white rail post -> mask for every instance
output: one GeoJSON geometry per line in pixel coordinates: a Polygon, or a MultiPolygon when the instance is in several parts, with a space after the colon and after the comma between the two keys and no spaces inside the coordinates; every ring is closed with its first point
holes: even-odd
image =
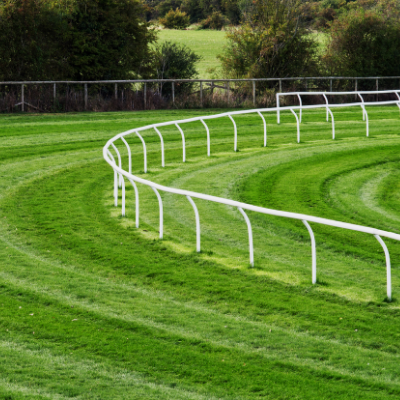
{"type": "Polygon", "coordinates": [[[147,151],[145,142],[143,138],[139,133],[138,131],[135,131],[136,135],[138,136],[141,141],[143,146],[144,156],[144,172],[147,173],[147,151]]]}
{"type": "Polygon", "coordinates": [[[247,215],[241,207],[238,207],[238,209],[243,216],[246,222],[248,228],[249,244],[250,262],[250,266],[253,267],[254,267],[254,256],[253,243],[253,239],[251,223],[247,215]]]}
{"type": "Polygon", "coordinates": [[[121,176],[122,182],[122,204],[121,215],[124,217],[126,215],[125,210],[125,181],[123,177],[124,176],[121,176]]]}
{"type": "Polygon", "coordinates": [[[183,130],[182,130],[178,124],[179,123],[175,123],[176,128],[177,127],[181,134],[182,138],[183,154],[183,162],[186,162],[186,155],[185,142],[185,138],[183,130]]]}
{"type": "Polygon", "coordinates": [[[306,220],[302,220],[302,221],[306,227],[310,235],[311,240],[312,254],[312,284],[316,284],[317,280],[317,275],[316,256],[316,244],[314,234],[312,229],[306,220]]]}
{"type": "Polygon", "coordinates": [[[365,120],[365,114],[366,112],[364,104],[364,100],[362,96],[358,91],[357,94],[361,100],[362,104],[361,107],[363,111],[363,120],[365,120]]]}
{"type": "Polygon", "coordinates": [[[369,121],[368,114],[365,108],[364,109],[366,124],[366,137],[369,137],[369,121]]]}
{"type": "Polygon", "coordinates": [[[237,152],[237,127],[235,122],[231,115],[230,114],[228,115],[232,122],[234,126],[234,151],[237,152]]]}
{"type": "Polygon", "coordinates": [[[136,228],[139,228],[139,194],[138,189],[136,184],[132,179],[128,178],[128,179],[134,188],[135,194],[135,204],[136,210],[135,214],[136,220],[136,228]]]}
{"type": "Polygon", "coordinates": [[[200,233],[201,235],[200,228],[200,222],[198,210],[196,205],[190,196],[187,195],[186,197],[192,206],[194,210],[195,214],[196,224],[196,250],[199,254],[201,250],[200,241],[201,238],[200,233]]]}
{"type": "Polygon", "coordinates": [[[209,129],[207,125],[204,121],[205,120],[201,119],[200,120],[204,126],[206,130],[207,136],[207,156],[210,156],[210,134],[209,129]]]}
{"type": "Polygon", "coordinates": [[[163,206],[162,199],[157,189],[152,186],[151,187],[155,193],[158,199],[159,205],[159,238],[162,239],[163,239],[163,206]]]}
{"type": "MultiPolygon", "coordinates": [[[[114,206],[117,207],[118,205],[118,176],[117,172],[113,167],[114,175],[114,188],[113,192],[114,198],[114,206]]],[[[115,158],[114,158],[109,150],[107,150],[107,153],[111,159],[115,166],[116,166],[115,158]]]]}
{"type": "Polygon", "coordinates": [[[266,122],[264,116],[260,113],[262,112],[258,111],[257,112],[262,119],[263,120],[264,130],[264,147],[268,146],[267,145],[267,129],[266,122]]]}
{"type": "Polygon", "coordinates": [[[129,172],[131,175],[132,171],[132,159],[131,150],[129,145],[126,141],[124,137],[121,137],[121,139],[125,145],[127,149],[128,153],[128,158],[129,172]]]}
{"type": "Polygon", "coordinates": [[[297,126],[297,143],[300,143],[300,127],[299,120],[297,114],[292,110],[294,109],[290,109],[290,110],[295,117],[296,118],[297,126]]]}
{"type": "Polygon", "coordinates": [[[390,255],[386,245],[379,235],[374,235],[375,237],[381,245],[384,251],[386,260],[387,280],[387,297],[390,302],[392,298],[391,275],[391,266],[390,255]]]}
{"type": "Polygon", "coordinates": [[[161,143],[161,161],[162,167],[165,167],[165,160],[164,147],[164,143],[163,138],[160,131],[158,130],[156,126],[154,126],[154,129],[158,135],[160,139],[161,143]]]}
{"type": "Polygon", "coordinates": [[[280,95],[278,92],[276,95],[277,112],[277,124],[280,124],[280,95]]]}
{"type": "Polygon", "coordinates": [[[301,97],[298,93],[297,96],[299,100],[300,106],[299,115],[300,113],[300,124],[302,121],[302,102],[301,97]]]}
{"type": "Polygon", "coordinates": [[[329,112],[331,116],[332,124],[332,138],[334,141],[335,137],[335,124],[333,114],[329,108],[326,109],[329,111],[329,112]]]}
{"type": "MultiPolygon", "coordinates": [[[[115,143],[111,143],[111,145],[116,153],[118,158],[118,165],[122,170],[122,162],[120,154],[118,150],[114,144],[115,143]]],[[[118,186],[121,187],[122,185],[122,178],[121,174],[118,174],[119,176],[118,182],[118,186]]]]}
{"type": "Polygon", "coordinates": [[[326,121],[329,122],[329,119],[328,106],[329,103],[327,98],[325,94],[323,92],[323,96],[326,102],[326,121]]]}
{"type": "MultiPolygon", "coordinates": [[[[395,91],[395,93],[398,99],[400,100],[400,97],[397,91],[395,91]]],[[[396,103],[400,110],[400,102],[398,103],[396,103]]]]}

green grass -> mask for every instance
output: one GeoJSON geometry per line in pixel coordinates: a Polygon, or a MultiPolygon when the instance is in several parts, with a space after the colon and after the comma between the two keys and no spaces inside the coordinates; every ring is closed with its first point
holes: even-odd
{"type": "Polygon", "coordinates": [[[158,33],[159,42],[168,41],[179,43],[187,46],[202,58],[197,65],[198,77],[203,79],[212,78],[221,73],[220,69],[221,69],[220,61],[217,59],[217,55],[221,54],[226,43],[226,32],[222,31],[206,30],[177,30],[162,29],[158,33]]]}
{"type": "MultiPolygon", "coordinates": [[[[386,239],[393,263],[393,303],[385,302],[385,265],[383,252],[377,241],[368,235],[313,224],[317,242],[318,285],[311,285],[311,253],[308,232],[300,222],[250,213],[255,241],[255,269],[249,268],[246,224],[237,210],[197,200],[202,228],[202,254],[195,254],[194,212],[186,199],[169,194],[162,194],[165,210],[165,240],[158,240],[158,206],[154,193],[140,185],[140,229],[134,228],[135,212],[133,189],[127,186],[127,218],[120,218],[120,208],[112,207],[113,172],[102,158],[102,147],[110,137],[126,129],[151,123],[217,112],[208,110],[120,113],[1,116],[0,137],[0,399],[394,399],[400,397],[399,354],[400,243],[386,239]]],[[[330,123],[324,122],[325,110],[304,112],[301,144],[296,144],[296,128],[292,114],[284,113],[279,127],[273,114],[268,115],[268,148],[262,148],[262,124],[258,115],[237,117],[240,152],[233,153],[233,134],[230,119],[210,121],[212,157],[206,158],[206,134],[201,124],[194,123],[183,127],[187,135],[187,163],[183,164],[179,131],[162,127],[166,145],[166,168],[160,168],[159,138],[152,132],[144,132],[149,152],[149,174],[137,173],[159,183],[244,201],[252,204],[335,219],[399,232],[399,213],[400,116],[397,107],[369,108],[370,138],[366,138],[360,109],[334,109],[337,140],[331,141],[330,123]]],[[[127,137],[133,148],[133,171],[143,170],[143,156],[139,139],[127,137]]],[[[128,161],[123,146],[119,144],[125,167],[128,161]]]]}

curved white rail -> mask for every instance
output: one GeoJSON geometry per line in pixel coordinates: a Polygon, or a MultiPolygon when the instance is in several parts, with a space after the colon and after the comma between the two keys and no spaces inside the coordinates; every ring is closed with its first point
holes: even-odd
{"type": "MultiPolygon", "coordinates": [[[[309,223],[315,223],[374,235],[384,249],[386,261],[387,287],[387,297],[390,301],[392,296],[391,279],[391,266],[389,252],[381,237],[385,237],[400,241],[400,235],[398,234],[364,226],[301,214],[264,208],[232,200],[200,193],[164,186],[136,176],[131,173],[131,160],[129,171],[125,171],[122,167],[121,156],[114,143],[120,138],[125,145],[129,147],[124,137],[132,133],[136,134],[143,143],[145,166],[145,173],[147,169],[146,146],[142,136],[137,132],[153,128],[157,132],[159,127],[164,126],[174,125],[181,131],[183,146],[183,162],[185,162],[185,139],[183,129],[179,126],[189,122],[200,121],[207,129],[207,154],[210,155],[210,135],[208,127],[204,120],[229,117],[234,124],[234,150],[237,151],[237,126],[232,115],[256,113],[262,118],[264,126],[264,145],[266,145],[266,122],[261,112],[275,112],[283,110],[289,110],[294,114],[297,124],[297,141],[300,142],[300,125],[299,118],[293,109],[303,109],[326,108],[332,119],[332,136],[335,140],[335,131],[333,114],[327,104],[320,105],[280,107],[264,109],[233,111],[220,114],[192,118],[183,120],[160,123],[133,129],[119,134],[107,142],[103,149],[103,157],[114,170],[114,190],[115,206],[118,206],[118,177],[122,188],[122,215],[125,215],[125,177],[130,181],[135,190],[136,214],[136,226],[139,227],[139,195],[136,183],[143,184],[152,188],[157,197],[159,205],[159,238],[163,239],[163,202],[159,191],[185,196],[192,206],[195,213],[196,227],[196,250],[200,253],[200,219],[198,210],[192,198],[205,200],[237,208],[244,218],[248,228],[250,265],[254,267],[254,255],[253,236],[251,222],[245,210],[254,212],[303,221],[310,235],[312,254],[312,284],[317,283],[316,243],[313,231],[309,223]],[[112,154],[111,149],[116,152],[118,163],[112,154]]],[[[362,105],[381,105],[394,104],[399,105],[399,100],[382,102],[364,103],[362,105]]],[[[349,103],[347,104],[331,104],[330,107],[359,107],[361,103],[349,103]]],[[[131,152],[129,148],[128,153],[129,159],[131,159],[131,152]]],[[[164,144],[162,140],[162,152],[164,152],[164,144]]]]}

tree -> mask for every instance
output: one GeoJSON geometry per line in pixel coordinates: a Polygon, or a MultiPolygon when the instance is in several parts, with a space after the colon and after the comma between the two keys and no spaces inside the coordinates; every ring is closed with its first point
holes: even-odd
{"type": "Polygon", "coordinates": [[[327,73],[341,74],[352,76],[394,76],[400,74],[400,25],[398,14],[382,12],[373,9],[368,11],[358,8],[343,15],[333,22],[330,29],[331,37],[324,59],[327,73]]]}
{"type": "Polygon", "coordinates": [[[67,17],[70,28],[68,42],[69,63],[73,72],[71,78],[77,80],[128,79],[147,75],[147,71],[143,67],[143,62],[149,55],[149,44],[155,40],[155,33],[141,17],[143,9],[139,2],[135,0],[77,0],[74,11],[67,17]]]}
{"type": "Polygon", "coordinates": [[[68,28],[67,21],[56,11],[47,4],[34,0],[5,1],[0,8],[0,80],[29,80],[58,79],[69,74],[68,58],[65,53],[59,50],[66,48],[66,32],[68,28]]]}
{"type": "Polygon", "coordinates": [[[220,56],[225,74],[234,77],[272,77],[301,76],[313,72],[317,65],[315,57],[316,53],[316,44],[310,39],[301,23],[301,0],[280,0],[276,1],[270,0],[244,0],[241,4],[244,20],[244,24],[238,28],[234,28],[227,34],[229,41],[224,53],[220,56]]]}
{"type": "MultiPolygon", "coordinates": [[[[186,46],[170,42],[167,41],[161,44],[156,50],[154,59],[155,61],[154,66],[157,79],[192,79],[197,76],[196,63],[202,58],[186,46]]],[[[180,83],[176,86],[175,90],[176,94],[186,91],[193,86],[191,83],[180,83]]],[[[171,93],[171,89],[170,85],[164,85],[162,90],[164,95],[168,95],[171,93]]]]}
{"type": "Polygon", "coordinates": [[[149,44],[155,40],[155,33],[143,19],[143,6],[136,0],[65,0],[61,1],[43,0],[6,0],[0,7],[0,80],[55,80],[60,79],[83,80],[125,79],[149,76],[147,61],[149,57],[149,44]]]}

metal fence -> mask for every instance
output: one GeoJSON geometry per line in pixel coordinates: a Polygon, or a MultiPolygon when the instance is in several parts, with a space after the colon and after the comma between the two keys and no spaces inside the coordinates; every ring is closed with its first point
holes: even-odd
{"type": "Polygon", "coordinates": [[[298,91],[328,92],[337,91],[351,91],[389,89],[400,89],[400,76],[389,77],[300,77],[245,79],[199,79],[117,80],[87,81],[37,81],[15,82],[0,82],[0,112],[22,112],[26,111],[41,112],[135,110],[174,108],[227,107],[268,107],[275,106],[275,94],[280,93],[298,91]]]}
{"type": "MultiPolygon", "coordinates": [[[[195,214],[196,244],[196,250],[200,252],[201,233],[199,212],[192,198],[205,200],[237,208],[244,218],[248,228],[250,265],[254,267],[253,235],[251,221],[244,210],[302,221],[309,233],[311,241],[312,267],[312,284],[317,283],[317,270],[316,241],[310,223],[315,223],[370,234],[374,236],[383,248],[386,260],[387,295],[388,301],[392,299],[391,268],[390,254],[381,237],[389,238],[400,241],[400,235],[398,234],[364,226],[296,213],[269,209],[223,198],[200,193],[164,186],[137,176],[132,173],[132,153],[129,145],[125,138],[133,133],[142,141],[144,160],[144,172],[147,173],[147,153],[146,144],[140,132],[148,130],[154,130],[160,138],[161,146],[161,165],[165,168],[164,145],[164,140],[159,128],[167,126],[175,126],[182,136],[182,161],[186,162],[186,152],[185,135],[182,125],[197,121],[202,123],[205,128],[207,136],[207,156],[210,156],[211,141],[209,128],[206,121],[229,117],[233,125],[234,141],[234,151],[237,151],[237,141],[238,131],[234,116],[246,114],[257,113],[263,122],[264,130],[264,148],[267,144],[267,127],[263,113],[289,111],[293,113],[297,123],[297,141],[300,142],[300,122],[295,110],[302,110],[322,108],[327,108],[332,119],[332,138],[335,139],[335,134],[333,114],[330,108],[335,107],[361,107],[365,116],[365,106],[384,105],[396,105],[400,107],[400,99],[382,102],[371,102],[340,104],[330,104],[328,109],[327,104],[309,105],[301,105],[236,111],[232,111],[220,114],[196,117],[188,119],[164,122],[133,129],[119,134],[109,140],[103,149],[103,157],[112,168],[114,173],[114,196],[115,206],[118,206],[118,187],[122,188],[122,216],[125,216],[125,177],[132,185],[135,192],[136,214],[136,227],[139,227],[139,193],[137,184],[142,184],[152,188],[157,197],[159,205],[159,238],[163,239],[163,201],[159,191],[185,196],[192,206],[195,214]],[[128,156],[128,166],[123,166],[120,146],[126,148],[128,156]]],[[[366,120],[368,137],[368,117],[366,120]]]]}

